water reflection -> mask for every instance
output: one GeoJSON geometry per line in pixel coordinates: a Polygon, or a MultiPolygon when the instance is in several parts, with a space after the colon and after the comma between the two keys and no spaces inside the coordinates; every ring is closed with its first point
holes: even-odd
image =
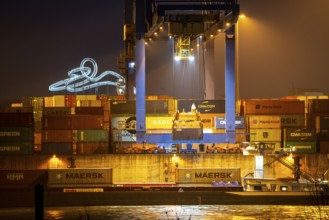
{"type": "MultiPolygon", "coordinates": [[[[45,209],[45,220],[56,220],[60,219],[71,220],[100,220],[104,219],[119,220],[201,220],[259,220],[272,220],[283,219],[287,220],[312,219],[316,220],[321,219],[329,219],[329,207],[321,207],[321,208],[310,206],[275,206],[233,205],[210,205],[188,206],[174,206],[101,206],[79,207],[54,207],[45,209]]],[[[23,208],[19,209],[0,209],[0,219],[12,220],[21,219],[34,219],[34,209],[28,208],[23,208]]]]}

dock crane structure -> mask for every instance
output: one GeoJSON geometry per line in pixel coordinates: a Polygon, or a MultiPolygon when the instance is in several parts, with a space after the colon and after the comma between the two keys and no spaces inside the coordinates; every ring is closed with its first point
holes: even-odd
{"type": "MultiPolygon", "coordinates": [[[[136,143],[236,143],[235,123],[236,87],[235,46],[235,24],[238,20],[240,9],[239,5],[236,0],[125,0],[125,27],[130,30],[124,33],[125,45],[125,53],[124,62],[127,67],[133,61],[134,67],[125,69],[124,74],[127,80],[127,95],[129,100],[133,96],[134,86],[136,87],[136,143]],[[145,85],[145,64],[146,60],[145,55],[145,42],[163,23],[168,23],[170,27],[170,34],[182,42],[190,42],[183,40],[188,38],[191,42],[201,35],[204,41],[208,40],[220,31],[225,34],[225,46],[226,50],[225,69],[225,92],[226,134],[203,134],[202,140],[173,140],[171,134],[147,134],[145,118],[146,114],[145,99],[146,92],[145,85]]],[[[180,49],[182,58],[188,58],[188,45],[185,51],[180,49]]]]}

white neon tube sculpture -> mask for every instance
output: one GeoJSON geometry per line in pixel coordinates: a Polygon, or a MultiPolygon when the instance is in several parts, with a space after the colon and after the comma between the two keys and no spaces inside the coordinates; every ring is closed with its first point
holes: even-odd
{"type": "Polygon", "coordinates": [[[106,85],[111,85],[116,86],[117,95],[121,95],[125,94],[125,78],[118,73],[111,71],[106,71],[97,76],[98,68],[97,63],[91,58],[86,58],[82,60],[79,68],[76,68],[68,72],[68,78],[64,80],[59,81],[49,86],[49,91],[61,91],[66,90],[70,92],[79,92],[106,85]],[[117,82],[109,81],[101,81],[104,77],[109,75],[113,76],[117,78],[117,82]],[[92,65],[93,70],[89,67],[84,66],[89,61],[92,65]]]}

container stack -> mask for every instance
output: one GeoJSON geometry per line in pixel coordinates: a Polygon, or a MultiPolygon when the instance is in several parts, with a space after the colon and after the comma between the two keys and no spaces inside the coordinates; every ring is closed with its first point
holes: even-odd
{"type": "Polygon", "coordinates": [[[0,114],[0,155],[24,155],[33,154],[34,150],[34,121],[32,112],[5,112],[0,114]]]}
{"type": "Polygon", "coordinates": [[[42,146],[41,153],[48,155],[69,155],[73,154],[73,145],[72,116],[71,117],[72,107],[44,107],[43,111],[42,124],[42,146]]]}
{"type": "Polygon", "coordinates": [[[310,117],[311,127],[314,128],[317,134],[317,139],[318,149],[319,153],[329,153],[329,99],[314,99],[309,101],[309,105],[310,117]]]}
{"type": "Polygon", "coordinates": [[[107,129],[104,129],[104,120],[103,107],[75,107],[75,115],[72,115],[72,127],[74,135],[74,142],[76,142],[76,150],[77,154],[102,154],[109,153],[109,133],[107,129]]]}
{"type": "Polygon", "coordinates": [[[305,112],[305,105],[304,101],[294,100],[286,100],[262,99],[256,100],[253,99],[249,100],[244,100],[242,107],[242,111],[247,118],[249,131],[249,141],[252,143],[257,144],[257,142],[268,144],[268,148],[273,148],[273,150],[277,151],[281,150],[282,146],[282,132],[281,128],[283,123],[285,127],[286,125],[291,123],[295,124],[295,120],[301,123],[302,119],[300,115],[304,116],[305,112]]]}

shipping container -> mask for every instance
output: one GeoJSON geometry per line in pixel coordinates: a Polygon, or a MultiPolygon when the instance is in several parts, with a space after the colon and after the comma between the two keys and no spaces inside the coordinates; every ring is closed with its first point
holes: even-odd
{"type": "Polygon", "coordinates": [[[65,96],[63,95],[56,95],[54,96],[53,97],[53,105],[56,107],[65,107],[65,96]]]}
{"type": "Polygon", "coordinates": [[[246,115],[273,115],[271,114],[281,115],[294,114],[292,115],[301,114],[305,114],[305,103],[304,101],[294,100],[255,100],[252,99],[248,100],[244,100],[243,107],[243,113],[246,115]]]}
{"type": "Polygon", "coordinates": [[[0,142],[33,142],[34,140],[34,129],[30,127],[31,128],[1,128],[0,126],[0,142]]]}
{"type": "Polygon", "coordinates": [[[67,142],[72,142],[73,140],[73,131],[71,130],[43,130],[42,133],[42,143],[47,143],[52,142],[56,143],[67,142]]]}
{"type": "Polygon", "coordinates": [[[115,142],[135,142],[136,140],[136,133],[132,133],[126,130],[118,130],[112,129],[112,140],[115,142]]]}
{"type": "Polygon", "coordinates": [[[73,115],[72,118],[72,129],[76,130],[83,129],[103,129],[104,125],[103,118],[103,116],[95,115],[73,115]]]}
{"type": "Polygon", "coordinates": [[[180,99],[182,100],[177,100],[177,111],[182,112],[191,112],[191,108],[193,104],[196,106],[196,110],[201,113],[225,113],[225,100],[196,100],[184,99],[180,99]]]}
{"type": "MultiPolygon", "coordinates": [[[[215,119],[215,128],[218,129],[225,129],[226,123],[226,117],[224,116],[216,116],[215,119]]],[[[246,127],[245,124],[245,118],[242,116],[236,116],[235,119],[235,128],[238,129],[244,129],[246,127]]]]}
{"type": "Polygon", "coordinates": [[[72,116],[43,116],[42,121],[42,129],[45,130],[68,130],[72,129],[72,116]]]}
{"type": "Polygon", "coordinates": [[[186,184],[207,183],[211,184],[214,181],[229,181],[231,182],[236,181],[240,183],[241,183],[241,173],[240,168],[207,168],[209,169],[201,168],[202,169],[194,168],[196,169],[190,168],[178,168],[180,169],[176,169],[176,183],[179,184],[186,184]]]}
{"type": "Polygon", "coordinates": [[[29,155],[33,154],[34,150],[34,142],[32,141],[30,142],[0,142],[0,155],[29,155]]]}
{"type": "Polygon", "coordinates": [[[325,141],[319,141],[318,143],[319,149],[319,153],[324,154],[329,154],[329,140],[325,141]]]}
{"type": "Polygon", "coordinates": [[[29,113],[33,113],[33,107],[18,107],[10,106],[12,107],[5,108],[5,110],[4,112],[21,113],[22,112],[29,113]]]}
{"type": "Polygon", "coordinates": [[[108,142],[109,138],[108,137],[109,134],[107,130],[77,130],[78,143],[79,142],[108,142]]]}
{"type": "Polygon", "coordinates": [[[317,134],[317,140],[320,141],[329,141],[329,129],[322,129],[324,130],[320,130],[317,134]]]}
{"type": "Polygon", "coordinates": [[[311,115],[313,122],[312,125],[315,125],[315,128],[316,132],[320,132],[320,131],[325,129],[329,129],[329,114],[327,115],[311,115]]]}
{"type": "Polygon", "coordinates": [[[83,168],[85,169],[50,169],[48,172],[48,186],[51,187],[92,187],[111,186],[112,182],[112,168],[89,169],[83,168]]]}
{"type": "Polygon", "coordinates": [[[66,95],[65,98],[65,106],[68,107],[76,107],[77,103],[76,96],[74,95],[66,95]]]}
{"type": "Polygon", "coordinates": [[[273,116],[267,115],[251,115],[253,116],[248,116],[248,125],[250,129],[258,129],[262,128],[271,129],[280,129],[281,127],[281,120],[280,116],[272,115],[273,116]]]}
{"type": "Polygon", "coordinates": [[[46,184],[47,174],[47,170],[0,170],[0,188],[26,188],[33,189],[35,185],[39,184],[44,185],[46,184]]]}
{"type": "Polygon", "coordinates": [[[100,107],[102,106],[102,102],[99,100],[78,100],[77,102],[77,106],[80,107],[100,107]]]}
{"type": "Polygon", "coordinates": [[[202,140],[203,138],[203,132],[202,128],[173,128],[172,133],[172,139],[175,140],[202,140]]]}
{"type": "Polygon", "coordinates": [[[97,95],[76,95],[76,99],[77,101],[86,100],[97,100],[97,95]]]}
{"type": "Polygon", "coordinates": [[[280,115],[281,119],[281,128],[285,128],[306,127],[306,123],[305,114],[302,114],[298,115],[280,115]]]}
{"type": "Polygon", "coordinates": [[[253,142],[261,142],[259,141],[266,142],[280,142],[281,140],[281,129],[250,129],[250,141],[253,142]]]}
{"type": "Polygon", "coordinates": [[[103,115],[104,111],[103,112],[103,107],[76,107],[75,110],[75,114],[78,115],[103,115]]]}
{"type": "Polygon", "coordinates": [[[32,112],[26,113],[10,113],[0,112],[0,127],[3,128],[9,128],[28,127],[33,127],[34,125],[34,121],[33,114],[32,112]]]}
{"type": "Polygon", "coordinates": [[[43,116],[67,116],[72,114],[72,108],[70,107],[44,107],[42,112],[43,116]]]}
{"type": "Polygon", "coordinates": [[[40,132],[35,132],[34,135],[34,144],[37,145],[41,145],[42,141],[42,133],[40,132]]]}
{"type": "Polygon", "coordinates": [[[44,107],[54,107],[54,102],[53,97],[44,97],[44,107]]]}
{"type": "Polygon", "coordinates": [[[173,123],[173,119],[175,118],[168,116],[161,116],[163,117],[157,116],[147,116],[146,119],[146,129],[172,129],[173,123]]]}
{"type": "Polygon", "coordinates": [[[108,154],[109,152],[109,143],[107,142],[79,142],[81,143],[77,143],[77,154],[108,154]]]}
{"type": "Polygon", "coordinates": [[[41,132],[42,128],[42,118],[40,118],[40,121],[35,121],[34,124],[34,131],[37,132],[41,132]]]}
{"type": "Polygon", "coordinates": [[[315,141],[311,142],[299,141],[301,142],[296,141],[298,142],[288,141],[290,142],[284,142],[284,147],[288,152],[289,150],[293,153],[315,153],[317,152],[316,143],[315,141]]]}
{"type": "Polygon", "coordinates": [[[316,139],[316,134],[314,129],[304,128],[287,128],[285,129],[284,130],[284,140],[287,141],[298,142],[305,141],[309,142],[310,141],[315,141],[316,139]]]}
{"type": "Polygon", "coordinates": [[[73,146],[72,142],[70,143],[42,143],[42,145],[41,154],[46,155],[72,155],[73,153],[73,146]]]}
{"type": "MultiPolygon", "coordinates": [[[[111,114],[135,114],[136,112],[136,101],[134,100],[123,100],[119,101],[115,100],[111,101],[111,105],[110,110],[111,108],[111,114]]],[[[146,100],[145,103],[145,108],[146,114],[169,114],[169,110],[173,107],[168,105],[168,100],[146,100]]],[[[171,105],[173,105],[173,102],[170,102],[171,105]]]]}
{"type": "Polygon", "coordinates": [[[309,100],[309,113],[314,114],[320,114],[324,113],[325,114],[329,114],[329,99],[311,99],[313,100],[309,100]]]}

